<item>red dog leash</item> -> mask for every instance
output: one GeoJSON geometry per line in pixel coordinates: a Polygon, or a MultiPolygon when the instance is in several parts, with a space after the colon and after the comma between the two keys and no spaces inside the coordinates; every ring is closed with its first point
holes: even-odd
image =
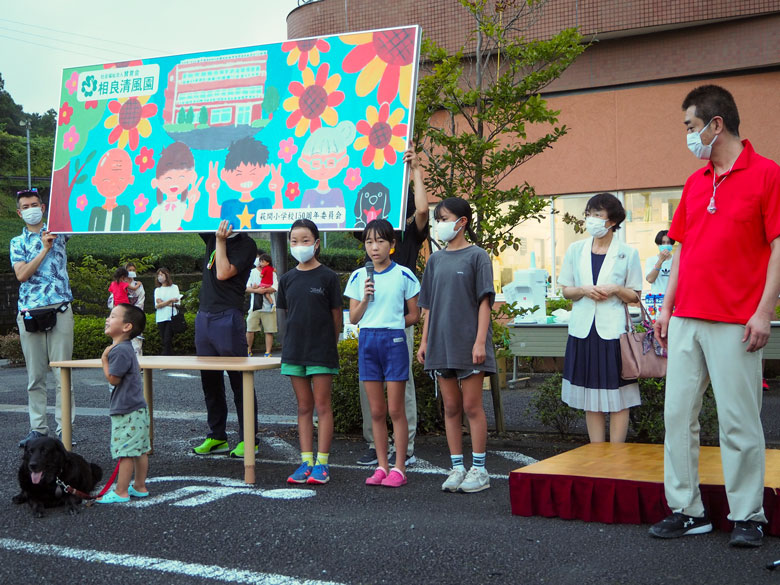
{"type": "Polygon", "coordinates": [[[65,483],[57,477],[55,478],[58,485],[67,493],[78,497],[85,500],[93,500],[102,497],[109,489],[114,482],[118,473],[121,462],[121,458],[120,458],[110,478],[100,493],[95,496],[88,494],[65,483]]]}

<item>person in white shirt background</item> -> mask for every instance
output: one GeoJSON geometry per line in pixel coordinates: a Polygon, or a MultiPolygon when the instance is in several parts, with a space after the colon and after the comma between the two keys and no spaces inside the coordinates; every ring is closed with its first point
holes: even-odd
{"type": "Polygon", "coordinates": [[[660,230],[655,237],[655,242],[659,249],[659,253],[647,259],[645,263],[645,278],[647,282],[651,284],[650,294],[665,294],[671,270],[674,241],[668,235],[668,230],[660,230]]]}
{"type": "Polygon", "coordinates": [[[172,355],[172,342],[173,334],[171,320],[176,310],[174,306],[181,299],[179,290],[177,285],[173,284],[170,272],[167,268],[161,267],[157,272],[156,276],[158,285],[155,289],[154,295],[156,311],[156,319],[161,341],[161,355],[172,355]]]}

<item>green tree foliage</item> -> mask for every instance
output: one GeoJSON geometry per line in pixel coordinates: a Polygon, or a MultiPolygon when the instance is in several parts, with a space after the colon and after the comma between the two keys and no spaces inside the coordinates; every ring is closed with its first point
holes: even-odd
{"type": "Polygon", "coordinates": [[[262,106],[263,111],[269,118],[273,116],[273,114],[278,108],[280,104],[280,95],[278,89],[272,86],[268,86],[265,90],[264,99],[262,106]]]}
{"type": "Polygon", "coordinates": [[[540,219],[549,202],[535,196],[534,188],[526,182],[518,181],[516,170],[525,162],[549,148],[568,132],[565,125],[557,125],[559,112],[548,107],[540,92],[560,75],[585,49],[577,29],[567,29],[546,40],[528,40],[523,36],[547,4],[540,0],[458,0],[473,18],[474,27],[466,45],[454,54],[449,54],[430,40],[423,41],[423,60],[429,64],[429,74],[421,78],[418,91],[415,137],[427,156],[427,188],[441,198],[456,196],[469,198],[475,211],[474,226],[484,248],[495,254],[509,247],[519,249],[519,239],[511,230],[527,219],[540,219]],[[534,137],[529,139],[530,126],[534,137]]]}
{"type": "Polygon", "coordinates": [[[206,107],[201,107],[198,114],[198,123],[202,125],[207,125],[208,123],[208,111],[206,107]]]}

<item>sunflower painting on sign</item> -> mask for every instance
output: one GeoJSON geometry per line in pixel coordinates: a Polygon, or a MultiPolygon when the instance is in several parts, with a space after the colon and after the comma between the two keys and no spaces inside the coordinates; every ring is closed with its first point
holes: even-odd
{"type": "Polygon", "coordinates": [[[401,159],[412,132],[420,46],[420,27],[410,26],[226,50],[65,69],[60,87],[60,102],[48,222],[49,230],[62,233],[215,231],[221,220],[229,220],[235,230],[286,231],[297,218],[309,218],[325,230],[353,230],[376,218],[386,218],[399,230],[404,219],[408,173],[401,159]]]}

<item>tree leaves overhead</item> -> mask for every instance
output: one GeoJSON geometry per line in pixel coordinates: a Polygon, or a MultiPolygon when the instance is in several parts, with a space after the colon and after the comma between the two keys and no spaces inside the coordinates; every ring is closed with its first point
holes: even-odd
{"type": "Polygon", "coordinates": [[[484,248],[495,255],[508,247],[519,249],[519,238],[511,231],[525,220],[542,218],[549,204],[548,200],[536,197],[535,190],[516,173],[521,165],[549,148],[567,133],[566,125],[558,125],[558,111],[550,109],[539,93],[559,76],[583,51],[582,38],[576,29],[566,29],[549,39],[526,39],[525,34],[541,15],[546,2],[538,0],[458,0],[472,15],[474,28],[463,47],[452,55],[427,38],[422,42],[422,53],[426,68],[419,82],[414,137],[427,156],[427,188],[438,197],[468,197],[475,211],[475,229],[484,248]]]}

